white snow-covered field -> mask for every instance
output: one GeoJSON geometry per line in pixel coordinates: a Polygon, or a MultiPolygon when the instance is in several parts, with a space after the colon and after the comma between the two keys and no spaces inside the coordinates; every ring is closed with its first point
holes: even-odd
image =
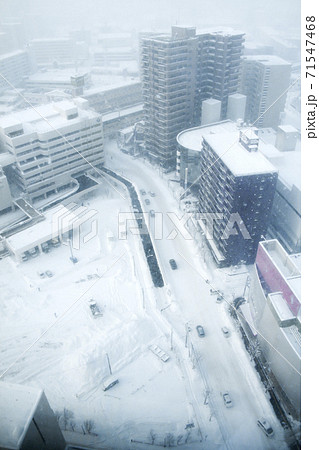
{"type": "MultiPolygon", "coordinates": [[[[169,334],[146,310],[155,304],[154,291],[138,239],[117,240],[117,215],[120,210],[128,211],[129,203],[107,188],[99,187],[96,192],[78,201],[98,212],[98,235],[72,253],[80,260],[75,264],[71,263],[69,246],[63,245],[24,263],[19,264],[8,258],[0,262],[0,308],[1,318],[0,343],[2,380],[44,388],[53,411],[67,409],[74,413],[75,433],[71,434],[72,442],[82,442],[81,426],[85,420],[93,420],[95,425],[94,431],[98,436],[90,436],[89,443],[98,446],[112,448],[139,448],[137,444],[130,443],[131,439],[149,442],[151,429],[157,435],[155,443],[162,441],[169,432],[185,441],[187,434],[184,429],[186,424],[193,421],[193,410],[190,405],[182,373],[170,348],[169,334]],[[102,391],[102,382],[110,376],[107,355],[114,375],[120,382],[107,392],[102,391]],[[148,349],[151,344],[157,344],[171,356],[165,364],[148,349]],[[93,318],[88,303],[92,297],[103,313],[102,317],[93,318]],[[47,270],[54,272],[52,277],[40,278],[38,273],[47,270]],[[108,233],[116,237],[113,241],[107,239],[108,233]],[[144,275],[137,279],[137,268],[144,275]]],[[[196,429],[188,440],[198,440],[196,429]]]]}

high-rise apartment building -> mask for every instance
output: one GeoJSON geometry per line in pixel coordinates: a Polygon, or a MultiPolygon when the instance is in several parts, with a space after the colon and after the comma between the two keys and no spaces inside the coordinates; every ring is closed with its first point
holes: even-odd
{"type": "Polygon", "coordinates": [[[201,109],[202,101],[212,97],[221,101],[221,116],[224,117],[226,113],[228,95],[236,92],[239,86],[240,76],[239,72],[243,45],[243,34],[229,34],[220,32],[196,34],[196,28],[173,26],[171,35],[160,34],[156,36],[152,35],[141,40],[141,55],[142,79],[145,119],[145,138],[146,150],[151,158],[156,159],[163,167],[174,167],[176,158],[176,136],[181,130],[200,124],[201,109]]]}
{"type": "Polygon", "coordinates": [[[31,108],[13,113],[8,116],[0,118],[0,147],[14,156],[16,161],[8,175],[10,180],[15,183],[20,190],[29,196],[30,200],[39,200],[50,195],[55,194],[68,188],[75,183],[73,177],[103,163],[103,133],[101,115],[87,108],[88,101],[79,98],[76,103],[69,101],[65,101],[39,106],[36,111],[31,108]]]}
{"type": "Polygon", "coordinates": [[[245,120],[249,123],[259,127],[271,127],[276,128],[280,123],[280,113],[284,111],[287,94],[286,91],[289,86],[291,69],[291,64],[284,60],[274,55],[256,55],[252,56],[246,56],[243,61],[243,65],[241,85],[241,92],[247,96],[245,120]]]}
{"type": "Polygon", "coordinates": [[[216,261],[220,266],[235,265],[242,261],[248,264],[254,263],[258,245],[262,235],[266,234],[278,176],[277,171],[269,161],[258,151],[258,136],[250,129],[216,134],[207,134],[203,136],[203,149],[201,153],[201,171],[199,195],[199,209],[203,216],[206,227],[206,237],[216,261]]]}

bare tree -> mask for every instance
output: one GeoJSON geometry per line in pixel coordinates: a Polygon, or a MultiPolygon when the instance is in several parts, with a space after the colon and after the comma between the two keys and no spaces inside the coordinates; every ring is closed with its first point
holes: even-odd
{"type": "Polygon", "coordinates": [[[85,420],[83,423],[84,428],[87,433],[90,434],[91,434],[91,433],[95,427],[95,424],[93,420],[85,420]]]}
{"type": "Polygon", "coordinates": [[[164,446],[168,447],[172,447],[174,445],[175,439],[174,435],[172,433],[168,433],[165,437],[164,442],[164,446]]]}
{"type": "Polygon", "coordinates": [[[71,411],[65,408],[61,411],[59,410],[55,411],[55,415],[58,421],[59,425],[63,430],[67,430],[67,427],[70,420],[71,419],[74,417],[74,413],[71,411]]]}
{"type": "Polygon", "coordinates": [[[183,438],[184,436],[183,434],[179,434],[177,437],[176,442],[177,445],[181,445],[182,443],[183,438]]]}
{"type": "Polygon", "coordinates": [[[178,435],[177,440],[176,444],[177,442],[177,446],[178,445],[182,444],[183,436],[184,438],[183,434],[179,434],[181,435],[178,435]]]}
{"type": "Polygon", "coordinates": [[[153,446],[156,439],[156,435],[154,431],[152,430],[150,430],[150,435],[149,433],[150,437],[151,443],[153,446]]]}

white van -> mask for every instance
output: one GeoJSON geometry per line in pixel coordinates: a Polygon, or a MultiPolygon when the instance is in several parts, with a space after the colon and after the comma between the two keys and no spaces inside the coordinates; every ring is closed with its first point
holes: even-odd
{"type": "Polygon", "coordinates": [[[264,418],[262,416],[257,422],[257,424],[262,430],[266,435],[266,436],[271,437],[274,435],[274,432],[268,421],[264,418]]]}

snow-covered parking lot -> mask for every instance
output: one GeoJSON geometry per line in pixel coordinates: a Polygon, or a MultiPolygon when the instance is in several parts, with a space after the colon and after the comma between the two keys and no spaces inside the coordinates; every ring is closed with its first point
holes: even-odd
{"type": "Polygon", "coordinates": [[[72,253],[79,259],[75,265],[70,259],[69,245],[63,245],[24,263],[17,263],[10,258],[0,261],[0,281],[1,293],[0,310],[2,318],[0,341],[2,380],[40,387],[44,389],[53,410],[60,411],[65,408],[74,415],[68,426],[68,436],[74,442],[83,442],[82,426],[85,419],[94,421],[94,434],[88,438],[90,443],[97,446],[112,448],[139,448],[129,440],[150,442],[156,434],[155,442],[163,442],[169,433],[181,442],[198,440],[198,429],[185,431],[186,424],[193,421],[193,410],[190,405],[181,371],[170,348],[169,333],[164,333],[162,325],[147,313],[148,305],[154,303],[154,290],[138,239],[117,240],[117,215],[121,209],[127,211],[129,203],[116,194],[101,186],[95,192],[80,199],[80,203],[97,211],[98,235],[72,253]],[[169,361],[164,363],[148,349],[151,344],[157,344],[170,355],[169,361]],[[103,381],[109,378],[110,372],[108,359],[114,376],[119,379],[119,383],[108,391],[103,391],[103,381]],[[103,315],[95,318],[92,314],[88,303],[90,299],[94,299],[103,315]],[[136,276],[136,265],[143,274],[141,281],[136,276]],[[44,271],[51,271],[53,276],[39,277],[44,271]]]}

